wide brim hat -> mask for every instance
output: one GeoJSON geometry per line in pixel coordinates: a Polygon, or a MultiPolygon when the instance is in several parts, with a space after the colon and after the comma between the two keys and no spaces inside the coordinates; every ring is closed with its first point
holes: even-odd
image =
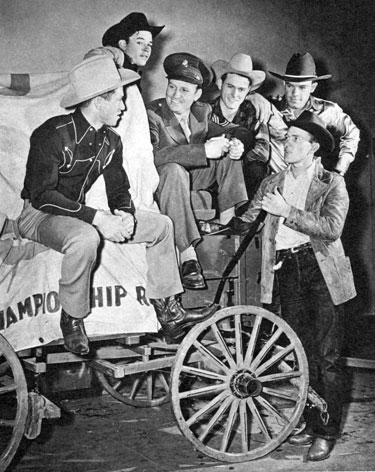
{"type": "Polygon", "coordinates": [[[173,79],[180,80],[206,87],[212,82],[213,77],[211,69],[198,57],[189,53],[181,52],[179,53],[174,53],[166,57],[163,64],[168,79],[173,79]]]}
{"type": "Polygon", "coordinates": [[[292,56],[287,65],[286,69],[285,74],[279,74],[275,72],[270,71],[270,75],[271,74],[276,77],[285,81],[296,82],[308,81],[309,80],[315,81],[328,79],[332,77],[332,75],[328,74],[320,76],[317,76],[315,62],[311,54],[307,52],[302,53],[296,53],[292,56]]]}
{"type": "Polygon", "coordinates": [[[296,120],[292,120],[287,123],[288,127],[293,126],[304,130],[308,132],[313,135],[318,142],[322,151],[327,152],[332,152],[335,146],[335,142],[333,137],[331,133],[327,130],[325,125],[318,115],[312,112],[305,110],[296,120]]]}
{"type": "Polygon", "coordinates": [[[69,74],[69,89],[62,98],[60,103],[62,107],[67,108],[73,107],[83,102],[122,86],[125,86],[135,82],[140,79],[140,75],[133,71],[128,69],[118,69],[113,59],[109,56],[94,56],[84,60],[74,67],[69,74]]]}
{"type": "Polygon", "coordinates": [[[253,70],[253,65],[251,57],[249,55],[238,53],[233,56],[229,62],[224,60],[218,60],[212,64],[212,69],[214,73],[216,84],[222,79],[222,76],[228,73],[231,73],[246,77],[250,80],[250,91],[253,91],[260,87],[265,80],[266,76],[265,72],[260,70],[253,70]]]}
{"type": "Polygon", "coordinates": [[[143,13],[137,12],[132,12],[121,20],[120,22],[112,26],[105,32],[103,36],[102,41],[103,46],[112,45],[117,45],[120,40],[131,36],[138,31],[149,31],[153,38],[161,32],[165,25],[159,26],[150,25],[146,17],[143,13]]]}

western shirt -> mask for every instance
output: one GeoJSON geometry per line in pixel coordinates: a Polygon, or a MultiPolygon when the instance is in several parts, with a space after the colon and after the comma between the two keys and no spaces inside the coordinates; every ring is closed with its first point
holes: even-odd
{"type": "Polygon", "coordinates": [[[21,193],[21,198],[30,200],[34,208],[47,213],[78,218],[88,223],[92,223],[97,210],[85,205],[85,195],[100,175],[104,177],[109,208],[112,212],[116,209],[134,214],[134,207],[129,190],[129,182],[122,164],[122,144],[120,136],[110,127],[104,125],[101,129],[97,130],[89,123],[80,111],[76,109],[74,113],[55,117],[48,120],[33,132],[30,141],[30,149],[28,157],[24,187],[21,193]]]}

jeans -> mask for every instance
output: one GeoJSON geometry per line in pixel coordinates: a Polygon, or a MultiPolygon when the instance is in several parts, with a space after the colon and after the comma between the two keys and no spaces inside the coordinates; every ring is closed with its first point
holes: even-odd
{"type": "Polygon", "coordinates": [[[343,305],[334,306],[312,248],[305,250],[289,255],[285,258],[281,267],[276,273],[279,290],[282,316],[295,332],[303,344],[308,361],[310,386],[327,402],[329,417],[328,425],[324,425],[319,412],[316,408],[306,407],[304,415],[307,426],[311,428],[315,435],[328,439],[335,438],[339,435],[342,410],[342,374],[340,360],[343,341],[343,305]]]}

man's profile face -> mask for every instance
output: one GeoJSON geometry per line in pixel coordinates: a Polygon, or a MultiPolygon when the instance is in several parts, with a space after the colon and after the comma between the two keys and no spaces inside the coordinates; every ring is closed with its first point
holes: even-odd
{"type": "Polygon", "coordinates": [[[116,126],[122,114],[125,109],[123,87],[118,87],[120,88],[115,89],[114,93],[110,95],[107,99],[100,97],[101,99],[99,112],[100,114],[100,120],[103,125],[112,126],[116,126]]]}
{"type": "Polygon", "coordinates": [[[312,135],[308,132],[304,130],[297,127],[291,126],[288,130],[286,135],[285,142],[284,157],[285,161],[289,164],[302,165],[305,163],[310,161],[316,149],[317,144],[313,141],[314,139],[312,135]]]}
{"type": "Polygon", "coordinates": [[[220,98],[225,107],[233,111],[238,109],[241,104],[245,99],[250,89],[250,82],[248,78],[232,73],[228,73],[226,77],[221,86],[221,94],[220,98]]]}
{"type": "Polygon", "coordinates": [[[173,79],[169,79],[168,84],[166,91],[166,100],[167,104],[171,111],[177,115],[184,115],[188,113],[193,103],[199,99],[201,95],[202,91],[196,84],[192,84],[184,81],[173,79]]]}
{"type": "Polygon", "coordinates": [[[317,83],[310,80],[306,81],[300,82],[293,82],[285,81],[285,96],[287,104],[290,108],[296,110],[300,110],[304,108],[308,101],[311,95],[314,91],[317,85],[317,83]]]}
{"type": "Polygon", "coordinates": [[[128,42],[120,41],[120,47],[126,54],[130,59],[132,63],[138,66],[145,66],[151,54],[153,44],[153,40],[151,32],[147,31],[139,31],[131,35],[128,42]]]}

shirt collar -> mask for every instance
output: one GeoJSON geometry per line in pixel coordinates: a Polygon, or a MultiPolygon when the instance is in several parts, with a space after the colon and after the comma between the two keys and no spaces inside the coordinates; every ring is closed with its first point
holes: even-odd
{"type": "Polygon", "coordinates": [[[76,132],[76,136],[77,142],[81,142],[85,137],[91,135],[89,134],[96,133],[100,134],[102,133],[106,134],[107,130],[107,126],[103,125],[97,132],[95,129],[87,120],[84,116],[79,108],[73,112],[72,116],[76,132]]]}
{"type": "MultiPolygon", "coordinates": [[[[312,164],[307,168],[303,170],[299,177],[307,178],[309,182],[310,181],[312,180],[314,175],[315,175],[315,171],[317,162],[316,158],[314,158],[312,164]]],[[[294,177],[294,175],[292,171],[292,167],[290,164],[287,168],[286,172],[292,176],[294,177]]]]}

